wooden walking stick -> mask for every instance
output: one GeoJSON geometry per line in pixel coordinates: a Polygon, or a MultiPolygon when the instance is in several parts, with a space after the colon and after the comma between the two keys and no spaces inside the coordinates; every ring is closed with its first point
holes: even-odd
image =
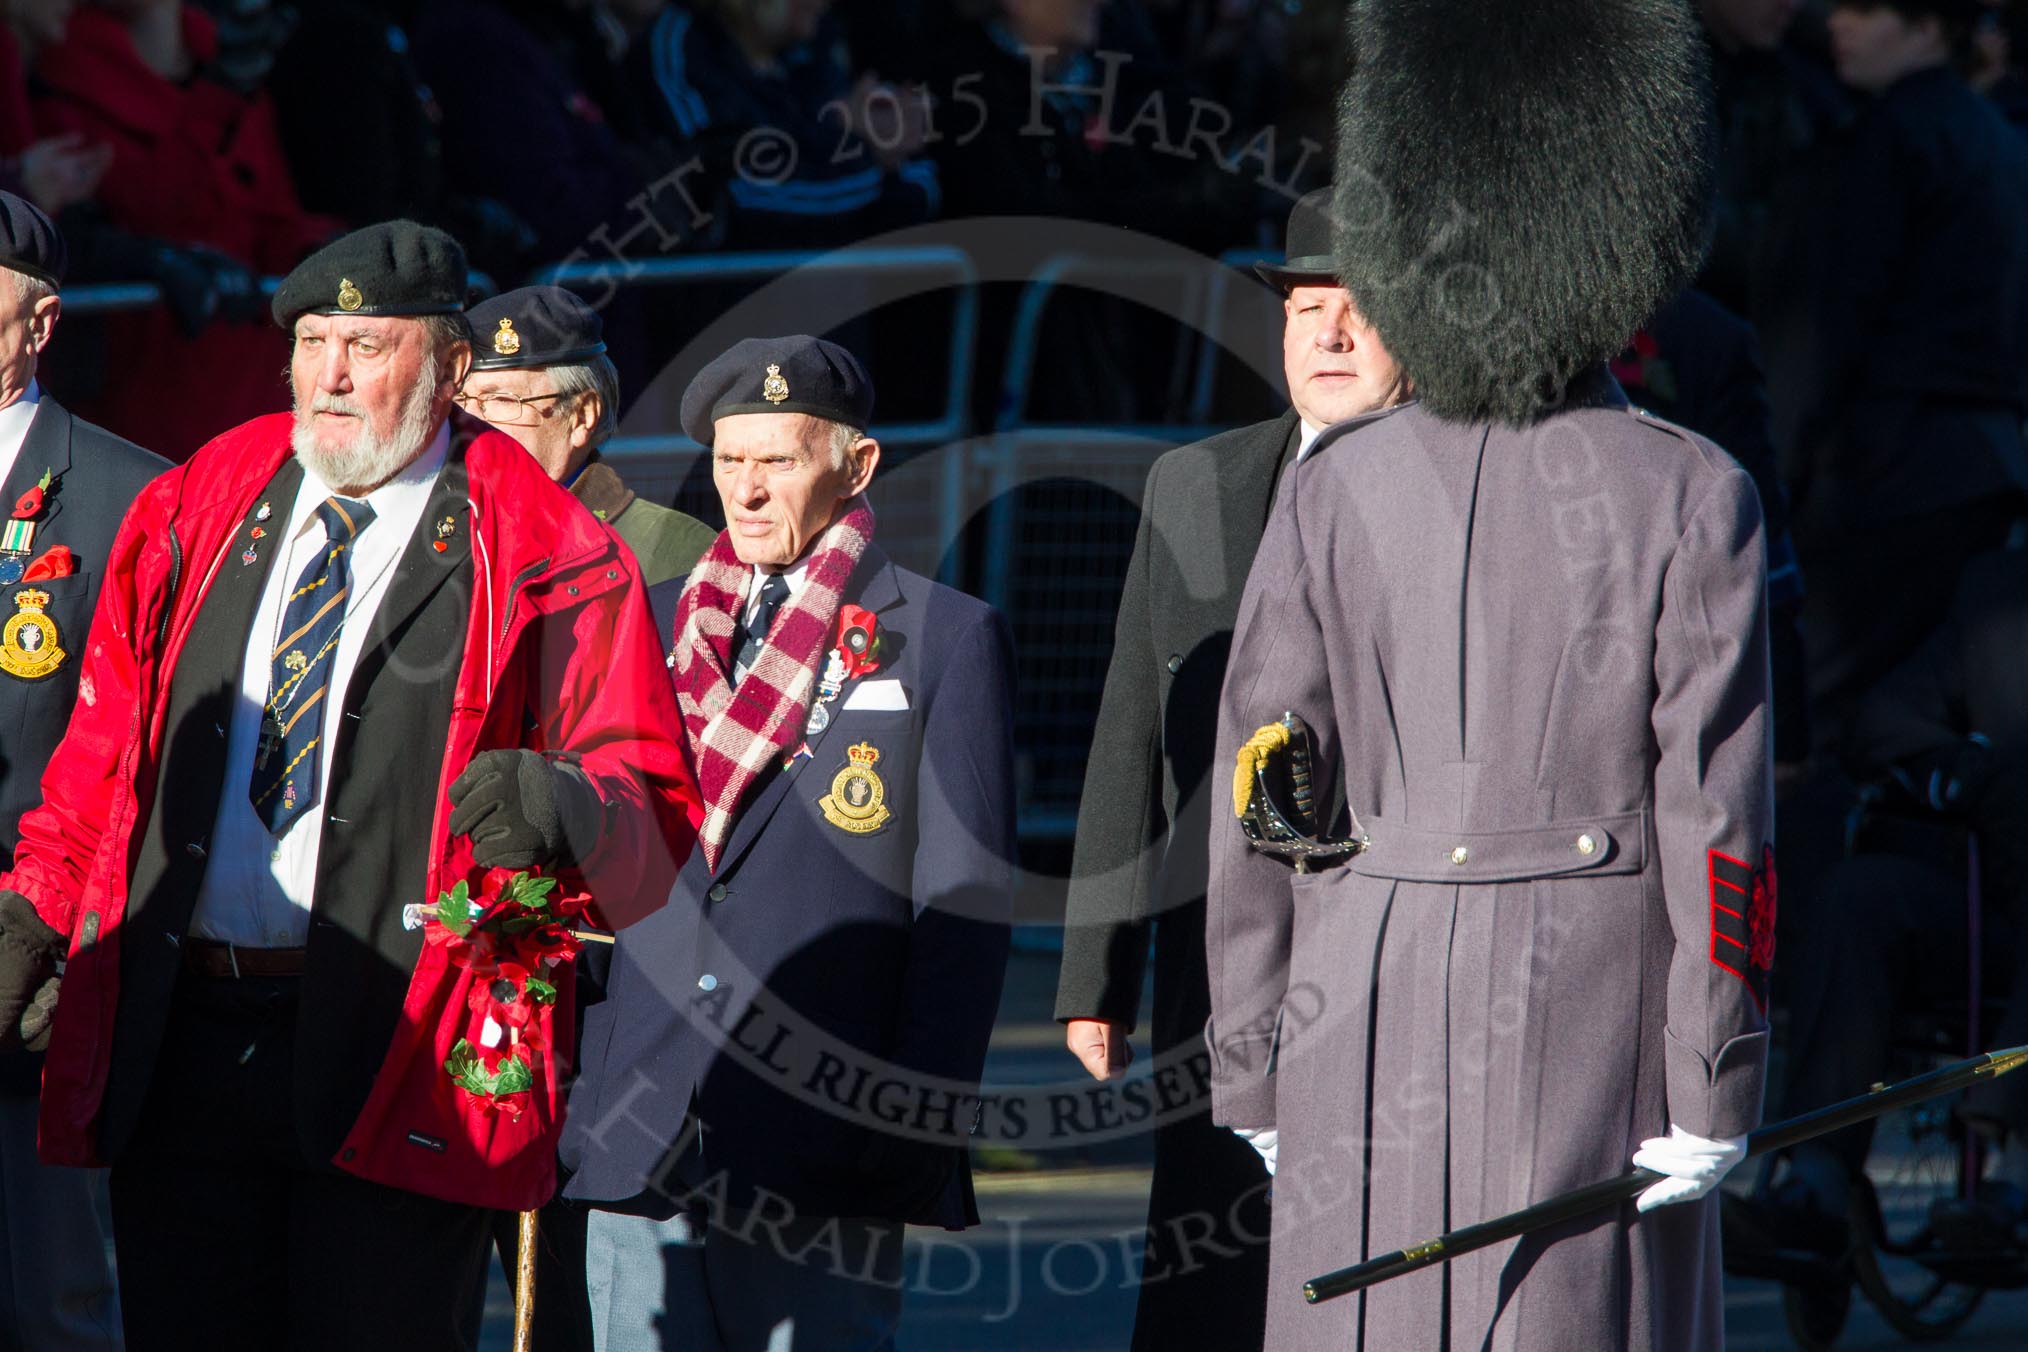
{"type": "Polygon", "coordinates": [[[538,1211],[531,1209],[519,1213],[515,1286],[515,1300],[513,1352],[532,1352],[535,1286],[538,1211]]]}

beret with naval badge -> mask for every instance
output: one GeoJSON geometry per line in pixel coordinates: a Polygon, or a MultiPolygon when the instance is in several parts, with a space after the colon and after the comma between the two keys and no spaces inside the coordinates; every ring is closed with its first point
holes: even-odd
{"type": "Polygon", "coordinates": [[[707,448],[713,444],[715,420],[727,416],[758,413],[801,413],[864,430],[870,425],[874,399],[873,383],[855,355],[837,344],[806,335],[745,339],[701,370],[686,389],[681,406],[681,424],[686,434],[707,448]]]}
{"type": "Polygon", "coordinates": [[[11,192],[0,191],[0,266],[28,275],[53,287],[60,287],[67,264],[67,250],[61,234],[48,216],[31,202],[11,192]]]}
{"type": "Polygon", "coordinates": [[[467,316],[474,338],[473,371],[533,368],[581,363],[607,352],[599,313],[575,293],[559,286],[537,285],[508,291],[472,306],[467,316]]]}
{"type": "Polygon", "coordinates": [[[291,328],[298,317],[308,313],[414,317],[463,312],[467,293],[468,267],[462,246],[446,232],[405,219],[371,225],[348,233],[310,255],[283,279],[272,300],[272,316],[283,328],[291,328]]]}

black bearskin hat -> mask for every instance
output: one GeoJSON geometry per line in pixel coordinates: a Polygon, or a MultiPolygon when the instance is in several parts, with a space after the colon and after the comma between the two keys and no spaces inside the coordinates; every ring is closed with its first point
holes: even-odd
{"type": "Polygon", "coordinates": [[[1430,411],[1445,419],[1526,424],[1557,406],[1569,381],[1619,352],[1637,328],[1695,274],[1705,242],[1710,150],[1708,71],[1691,0],[1350,0],[1349,18],[1354,71],[1341,97],[1336,208],[1341,278],[1430,411]]]}

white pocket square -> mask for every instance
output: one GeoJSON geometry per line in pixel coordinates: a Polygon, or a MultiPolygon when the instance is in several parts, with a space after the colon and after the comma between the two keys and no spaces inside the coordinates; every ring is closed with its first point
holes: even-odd
{"type": "Polygon", "coordinates": [[[906,710],[910,707],[907,694],[901,682],[896,679],[865,680],[856,685],[847,697],[843,706],[845,710],[859,710],[880,711],[906,710]]]}

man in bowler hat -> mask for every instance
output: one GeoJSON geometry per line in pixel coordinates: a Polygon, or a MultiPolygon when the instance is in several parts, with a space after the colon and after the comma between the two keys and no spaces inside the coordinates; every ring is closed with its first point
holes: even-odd
{"type": "Polygon", "coordinates": [[[1341,277],[1413,385],[1415,400],[1329,429],[1278,497],[1238,611],[1213,764],[1230,775],[1257,731],[1293,712],[1315,733],[1314,779],[1344,796],[1326,831],[1348,843],[1340,859],[1302,874],[1253,847],[1231,816],[1213,825],[1207,927],[1213,1115],[1226,1126],[1277,1135],[1267,1348],[1717,1349],[1724,1341],[1716,1188],[1760,1119],[1775,914],[1765,548],[1752,479],[1713,443],[1628,407],[1605,365],[1699,264],[1706,236],[1708,94],[1695,19],[1677,0],[1476,0],[1435,8],[1409,0],[1367,0],[1350,10],[1355,69],[1343,95],[1337,172],[1341,277]],[[1631,1162],[1663,1176],[1626,1205],[1312,1307],[1303,1281],[1626,1171],[1631,1162]]]}
{"type": "MultiPolygon", "coordinates": [[[[1191,1066],[1172,1083],[1202,1084],[1203,1028],[1210,1007],[1204,967],[1205,840],[1222,785],[1210,771],[1217,698],[1240,596],[1278,483],[1327,427],[1406,397],[1406,381],[1338,278],[1331,234],[1331,188],[1305,195],[1290,214],[1284,261],[1256,269],[1285,299],[1283,363],[1292,406],[1283,416],[1173,450],[1150,471],[1081,805],[1056,1008],[1071,1051],[1096,1079],[1125,1073],[1152,929],[1155,965],[1151,1035],[1157,1059],[1191,1066]]],[[[1212,1121],[1201,1097],[1157,1128],[1146,1259],[1136,1316],[1134,1347],[1253,1348],[1260,1344],[1266,1297],[1266,1172],[1252,1150],[1212,1121]]]]}

